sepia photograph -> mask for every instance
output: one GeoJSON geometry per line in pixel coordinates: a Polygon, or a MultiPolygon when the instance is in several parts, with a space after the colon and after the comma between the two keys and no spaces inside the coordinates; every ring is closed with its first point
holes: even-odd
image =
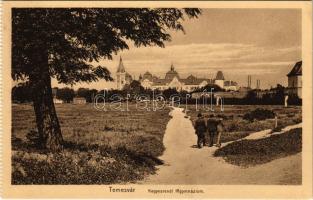
{"type": "MultiPolygon", "coordinates": [[[[6,32],[10,40],[8,52],[10,63],[4,67],[9,68],[3,83],[9,95],[7,104],[9,116],[7,154],[10,168],[7,181],[11,188],[46,186],[51,189],[55,186],[79,186],[83,187],[103,186],[104,191],[116,196],[140,193],[142,197],[151,195],[155,198],[172,198],[175,193],[181,197],[209,197],[207,187],[250,186],[257,188],[273,186],[284,187],[304,187],[311,183],[312,174],[306,170],[312,163],[304,165],[304,161],[311,161],[312,132],[311,115],[312,59],[310,44],[311,36],[304,35],[308,20],[311,24],[311,9],[303,10],[311,3],[269,8],[265,6],[230,7],[194,5],[156,4],[135,6],[131,4],[105,6],[99,2],[93,5],[65,6],[44,4],[16,6],[12,2],[7,10],[9,17],[6,32]]],[[[25,197],[45,197],[38,194],[25,197]]]]}

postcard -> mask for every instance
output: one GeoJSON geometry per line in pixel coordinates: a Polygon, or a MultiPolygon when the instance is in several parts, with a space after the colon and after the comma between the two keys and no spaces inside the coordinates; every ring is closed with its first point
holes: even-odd
{"type": "Polygon", "coordinates": [[[1,71],[2,97],[2,136],[1,140],[2,156],[2,197],[7,198],[151,198],[157,199],[182,198],[292,198],[303,199],[312,197],[312,1],[81,1],[3,1],[2,53],[3,63],[1,71]]]}

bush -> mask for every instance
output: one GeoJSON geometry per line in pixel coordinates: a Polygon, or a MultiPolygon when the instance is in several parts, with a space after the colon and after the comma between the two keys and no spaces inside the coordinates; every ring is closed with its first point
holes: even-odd
{"type": "Polygon", "coordinates": [[[235,165],[246,167],[262,164],[272,161],[272,160],[296,154],[302,151],[302,128],[297,128],[278,135],[273,135],[267,138],[255,140],[245,140],[234,142],[219,149],[214,153],[214,157],[222,157],[228,162],[235,165]]]}
{"type": "Polygon", "coordinates": [[[163,163],[158,158],[144,154],[139,154],[136,152],[130,151],[123,147],[115,149],[109,148],[105,146],[66,143],[65,148],[62,152],[52,153],[54,154],[48,153],[16,151],[12,154],[12,184],[22,185],[29,184],[60,184],[64,185],[69,184],[117,184],[121,183],[132,182],[143,179],[145,175],[154,173],[156,169],[155,166],[163,163]]]}
{"type": "Polygon", "coordinates": [[[243,117],[243,119],[250,121],[259,120],[271,119],[275,118],[275,113],[271,110],[260,108],[258,108],[255,110],[245,114],[243,117]]]}
{"type": "Polygon", "coordinates": [[[272,133],[277,132],[281,132],[282,131],[282,127],[281,126],[277,126],[277,127],[272,129],[272,133]]]}
{"type": "Polygon", "coordinates": [[[302,99],[301,99],[296,95],[290,95],[288,99],[288,105],[302,105],[302,99]]]}

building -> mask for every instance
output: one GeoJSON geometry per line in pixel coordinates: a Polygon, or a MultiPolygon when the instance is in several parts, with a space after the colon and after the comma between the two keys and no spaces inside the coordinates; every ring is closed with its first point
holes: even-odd
{"type": "Polygon", "coordinates": [[[287,75],[288,79],[288,86],[286,89],[286,93],[290,95],[296,95],[300,98],[302,98],[302,61],[300,61],[296,63],[292,69],[287,75]]]}
{"type": "Polygon", "coordinates": [[[53,103],[56,104],[62,104],[65,102],[62,100],[57,98],[57,94],[58,88],[52,88],[53,103]]]}
{"type": "Polygon", "coordinates": [[[218,71],[214,80],[214,84],[218,85],[221,88],[226,90],[227,91],[236,91],[238,90],[238,86],[237,82],[229,80],[225,80],[224,76],[222,72],[223,71],[218,71]]]}
{"type": "MultiPolygon", "coordinates": [[[[218,92],[214,92],[212,93],[212,97],[216,99],[219,97],[225,99],[231,99],[229,98],[236,99],[242,99],[246,97],[247,95],[247,93],[243,91],[220,91],[218,92]]],[[[210,98],[211,96],[211,94],[209,93],[204,94],[203,92],[195,92],[191,94],[191,98],[194,99],[198,99],[203,98],[204,95],[206,95],[206,98],[210,98]]]]}
{"type": "Polygon", "coordinates": [[[118,90],[122,90],[123,89],[125,85],[129,85],[132,81],[132,77],[131,76],[128,72],[127,73],[123,64],[122,58],[120,56],[120,60],[116,74],[117,88],[118,90]]]}
{"type": "Polygon", "coordinates": [[[214,93],[214,97],[217,98],[217,96],[218,96],[225,99],[233,98],[234,99],[242,99],[246,97],[247,95],[247,93],[240,91],[230,91],[228,92],[218,92],[214,93]]]}
{"type": "Polygon", "coordinates": [[[211,79],[200,78],[194,77],[196,76],[191,75],[186,78],[182,78],[180,77],[178,72],[177,72],[172,64],[169,71],[166,73],[164,78],[163,79],[153,75],[149,72],[144,73],[142,77],[140,74],[140,81],[142,86],[147,89],[152,89],[165,90],[170,88],[175,89],[178,91],[182,91],[183,90],[189,92],[194,91],[194,90],[205,86],[210,83],[212,83],[211,79]]]}
{"type": "Polygon", "coordinates": [[[231,81],[224,81],[224,88],[222,89],[225,89],[227,91],[237,91],[238,90],[238,86],[237,82],[233,81],[229,80],[231,81]]]}
{"type": "Polygon", "coordinates": [[[265,97],[266,96],[271,97],[269,98],[273,98],[276,94],[277,96],[278,91],[277,88],[270,88],[272,89],[260,90],[254,90],[253,92],[255,93],[256,97],[260,99],[265,97]]]}
{"type": "Polygon", "coordinates": [[[86,104],[87,103],[85,98],[81,97],[74,97],[73,100],[73,104],[86,104]]]}
{"type": "MultiPolygon", "coordinates": [[[[171,64],[170,69],[165,75],[164,78],[158,77],[154,75],[147,71],[143,75],[139,74],[139,80],[142,86],[146,89],[154,89],[158,90],[175,89],[178,91],[184,91],[191,92],[203,87],[209,84],[215,84],[227,91],[238,91],[238,84],[234,81],[229,80],[225,80],[223,73],[220,71],[217,72],[215,79],[204,78],[200,78],[193,76],[195,75],[190,75],[186,78],[182,78],[176,70],[173,64],[171,64]]],[[[121,57],[116,74],[117,86],[117,90],[122,90],[126,84],[130,84],[133,79],[130,74],[126,72],[125,68],[122,61],[121,57]]]]}
{"type": "Polygon", "coordinates": [[[63,104],[64,102],[64,101],[55,97],[53,99],[53,103],[56,104],[63,104]]]}
{"type": "Polygon", "coordinates": [[[214,84],[218,85],[220,88],[224,88],[224,83],[225,79],[223,74],[222,71],[218,71],[214,80],[214,84]]]}

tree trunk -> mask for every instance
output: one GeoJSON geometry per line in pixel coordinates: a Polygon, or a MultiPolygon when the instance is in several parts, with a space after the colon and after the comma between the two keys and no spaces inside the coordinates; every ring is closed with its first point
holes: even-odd
{"type": "Polygon", "coordinates": [[[40,140],[40,146],[44,148],[48,149],[52,151],[57,151],[62,149],[63,139],[61,132],[61,130],[54,105],[51,84],[51,79],[49,71],[48,62],[48,56],[43,56],[42,52],[36,58],[37,67],[34,69],[29,77],[29,82],[32,89],[33,103],[35,113],[36,117],[36,122],[40,140]]]}

